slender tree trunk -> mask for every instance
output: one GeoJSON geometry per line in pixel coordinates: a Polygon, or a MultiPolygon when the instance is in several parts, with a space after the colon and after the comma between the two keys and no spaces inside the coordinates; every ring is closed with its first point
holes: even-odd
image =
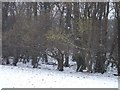
{"type": "Polygon", "coordinates": [[[19,57],[17,56],[15,56],[13,61],[13,65],[16,66],[17,66],[18,61],[19,57]]]}
{"type": "Polygon", "coordinates": [[[36,56],[33,56],[32,61],[33,68],[37,68],[38,67],[38,63],[37,58],[36,56]]]}
{"type": "Polygon", "coordinates": [[[69,67],[69,57],[66,53],[65,56],[65,61],[64,65],[65,67],[69,67]]]}
{"type": "Polygon", "coordinates": [[[59,71],[63,71],[63,61],[65,60],[61,59],[59,62],[59,71]]]}
{"type": "Polygon", "coordinates": [[[64,63],[63,65],[64,59],[63,55],[65,54],[60,53],[62,54],[58,57],[60,58],[57,58],[58,64],[58,68],[56,68],[60,71],[61,71],[65,70],[63,69],[64,63]]]}
{"type": "MultiPolygon", "coordinates": [[[[118,38],[120,38],[119,36],[120,34],[120,2],[117,2],[118,4],[117,10],[118,9],[116,12],[117,12],[117,20],[118,26],[117,24],[118,32],[118,38]]],[[[118,69],[117,67],[118,71],[118,75],[120,76],[120,56],[118,56],[118,69]]],[[[118,55],[120,55],[120,50],[118,50],[118,55]]],[[[120,44],[120,40],[116,39],[118,40],[118,44],[120,44]]],[[[119,49],[119,48],[118,47],[118,49],[119,49]]]]}

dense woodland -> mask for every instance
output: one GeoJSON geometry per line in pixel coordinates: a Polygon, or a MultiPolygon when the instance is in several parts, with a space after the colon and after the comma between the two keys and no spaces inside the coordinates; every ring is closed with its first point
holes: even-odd
{"type": "Polygon", "coordinates": [[[3,2],[2,5],[2,57],[2,61],[5,61],[8,65],[10,62],[8,57],[14,57],[13,65],[17,66],[16,65],[20,58],[24,58],[23,63],[29,62],[30,57],[32,60],[33,69],[38,67],[38,57],[42,57],[45,62],[49,62],[47,58],[49,56],[55,59],[58,63],[58,70],[63,71],[65,67],[69,67],[69,57],[71,54],[74,62],[75,60],[77,64],[76,71],[80,71],[82,72],[85,68],[89,72],[93,73],[94,72],[102,73],[106,72],[107,68],[111,65],[111,67],[116,67],[120,76],[120,62],[118,56],[118,30],[120,30],[120,2],[3,2]]]}

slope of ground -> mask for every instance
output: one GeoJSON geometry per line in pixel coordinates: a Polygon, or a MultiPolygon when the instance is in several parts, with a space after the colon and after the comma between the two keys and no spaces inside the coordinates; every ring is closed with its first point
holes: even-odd
{"type": "Polygon", "coordinates": [[[81,73],[82,72],[76,72],[73,70],[69,68],[64,68],[66,69],[62,72],[55,70],[55,66],[52,70],[53,66],[49,66],[49,69],[47,68],[48,66],[41,66],[41,69],[35,69],[21,66],[19,63],[17,67],[11,66],[0,65],[0,88],[118,88],[118,77],[113,76],[111,73],[100,74],[96,73],[89,73],[85,72],[81,73]]]}

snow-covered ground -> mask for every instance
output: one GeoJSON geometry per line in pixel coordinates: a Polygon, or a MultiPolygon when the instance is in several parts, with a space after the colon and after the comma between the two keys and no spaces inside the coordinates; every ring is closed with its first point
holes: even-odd
{"type": "Polygon", "coordinates": [[[97,73],[93,73],[83,72],[84,73],[79,72],[75,72],[75,67],[70,67],[64,68],[64,71],[62,72],[56,70],[56,66],[42,64],[41,67],[41,68],[34,69],[28,65],[26,64],[22,65],[24,64],[19,63],[17,67],[13,66],[10,66],[0,65],[0,89],[3,88],[118,88],[118,77],[112,75],[114,74],[110,73],[101,74],[97,73]]]}

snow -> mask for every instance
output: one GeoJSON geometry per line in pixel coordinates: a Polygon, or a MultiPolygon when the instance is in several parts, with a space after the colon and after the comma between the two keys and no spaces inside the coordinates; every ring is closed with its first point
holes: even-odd
{"type": "Polygon", "coordinates": [[[97,73],[79,72],[75,72],[75,66],[71,67],[64,68],[64,71],[62,72],[56,70],[56,68],[57,66],[48,65],[42,64],[40,67],[42,68],[33,69],[33,68],[28,65],[30,64],[25,64],[19,63],[17,67],[14,66],[0,65],[0,89],[3,88],[118,88],[118,77],[114,76],[113,75],[112,73],[108,73],[102,74],[97,73]]]}

